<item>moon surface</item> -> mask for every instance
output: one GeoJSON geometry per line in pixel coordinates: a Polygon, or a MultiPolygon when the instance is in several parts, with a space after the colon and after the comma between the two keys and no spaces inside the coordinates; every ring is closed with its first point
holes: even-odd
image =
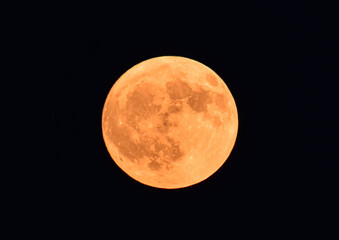
{"type": "Polygon", "coordinates": [[[109,153],[117,165],[132,178],[142,183],[153,187],[170,189],[187,187],[205,180],[219,169],[227,159],[230,154],[235,143],[238,130],[238,117],[236,105],[233,96],[223,80],[212,70],[203,64],[191,59],[177,56],[165,56],[148,59],[134,66],[126,72],[115,82],[108,95],[105,102],[102,115],[102,130],[105,143],[109,153]]]}

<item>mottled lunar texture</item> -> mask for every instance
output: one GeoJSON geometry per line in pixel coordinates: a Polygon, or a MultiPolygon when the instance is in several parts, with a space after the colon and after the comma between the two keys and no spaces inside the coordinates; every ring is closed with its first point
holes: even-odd
{"type": "Polygon", "coordinates": [[[123,74],[113,86],[108,95],[104,107],[102,117],[102,126],[104,141],[111,156],[119,167],[130,176],[141,183],[158,188],[180,188],[189,186],[205,180],[220,168],[228,157],[235,143],[238,127],[238,116],[235,102],[228,88],[221,78],[212,70],[199,62],[183,57],[166,56],[149,59],[136,65],[123,74]]]}

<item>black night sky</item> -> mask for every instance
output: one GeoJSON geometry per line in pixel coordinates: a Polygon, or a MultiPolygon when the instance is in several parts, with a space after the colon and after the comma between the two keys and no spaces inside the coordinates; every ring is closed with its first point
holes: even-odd
{"type": "Polygon", "coordinates": [[[140,1],[116,1],[127,3],[65,5],[59,4],[4,6],[3,24],[5,75],[2,90],[3,131],[6,141],[4,159],[11,164],[9,177],[5,177],[5,189],[9,191],[9,223],[26,232],[39,233],[45,229],[48,235],[71,231],[76,234],[86,234],[97,226],[111,237],[120,232],[133,236],[147,236],[160,233],[169,237],[184,233],[208,238],[234,236],[260,236],[266,239],[273,239],[284,234],[291,236],[297,232],[302,239],[309,239],[315,231],[327,235],[332,226],[329,220],[334,214],[335,193],[338,187],[338,144],[334,135],[335,114],[338,110],[334,69],[338,64],[334,48],[336,28],[334,6],[314,3],[300,4],[243,2],[214,4],[206,1],[189,4],[160,1],[151,4],[140,1]],[[185,189],[165,190],[148,187],[130,178],[115,165],[106,149],[101,132],[101,117],[104,101],[114,82],[129,68],[146,59],[165,55],[184,56],[201,62],[213,69],[226,82],[236,101],[239,115],[239,129],[236,143],[230,157],[221,169],[204,182],[185,189]]]}

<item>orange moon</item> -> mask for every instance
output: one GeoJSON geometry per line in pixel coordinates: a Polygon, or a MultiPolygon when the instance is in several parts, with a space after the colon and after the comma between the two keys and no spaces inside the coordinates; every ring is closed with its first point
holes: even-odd
{"type": "Polygon", "coordinates": [[[105,102],[102,115],[102,129],[104,141],[111,156],[117,165],[132,178],[146,185],[159,188],[171,189],[187,187],[205,180],[218,170],[228,158],[234,146],[238,130],[238,117],[236,105],[233,96],[223,80],[212,70],[203,64],[189,58],[174,56],[163,56],[149,59],[134,66],[127,71],[115,82],[108,95],[105,102]]]}

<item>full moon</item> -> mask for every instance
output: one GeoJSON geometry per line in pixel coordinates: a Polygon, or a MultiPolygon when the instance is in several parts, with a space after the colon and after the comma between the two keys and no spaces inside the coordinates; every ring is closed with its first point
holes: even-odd
{"type": "Polygon", "coordinates": [[[172,189],[187,187],[198,183],[208,178],[222,166],[229,156],[235,143],[238,130],[238,117],[236,105],[233,96],[223,80],[212,70],[203,64],[189,58],[174,56],[163,56],[149,59],[134,66],[127,71],[115,82],[108,95],[105,102],[102,115],[102,129],[104,141],[110,155],[118,166],[132,178],[146,185],[159,188],[172,189]]]}

